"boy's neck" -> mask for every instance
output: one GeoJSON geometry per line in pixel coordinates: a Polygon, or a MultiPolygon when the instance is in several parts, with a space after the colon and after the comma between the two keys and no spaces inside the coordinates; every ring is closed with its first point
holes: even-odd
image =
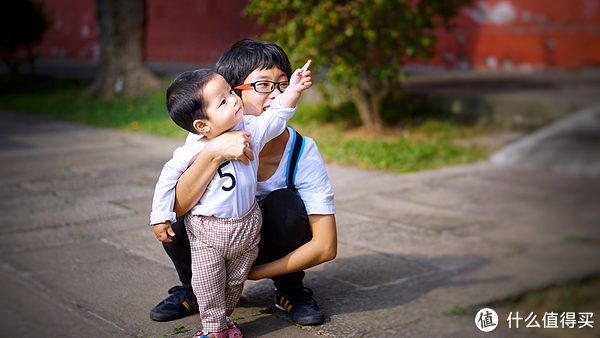
{"type": "Polygon", "coordinates": [[[210,141],[215,138],[219,136],[232,130],[234,128],[231,128],[217,135],[215,135],[211,136],[207,134],[199,133],[199,135],[204,136],[201,138],[206,138],[206,140],[210,141]]]}
{"type": "MultiPolygon", "coordinates": [[[[242,120],[233,125],[228,129],[216,135],[214,135],[211,133],[204,134],[200,133],[210,141],[215,138],[223,134],[233,130],[238,130],[243,128],[239,127],[241,128],[236,128],[236,126],[238,126],[244,121],[242,120]]],[[[243,120],[243,117],[242,118],[243,120]]]]}
{"type": "Polygon", "coordinates": [[[211,137],[205,134],[198,134],[202,136],[200,139],[204,139],[208,141],[210,141],[218,136],[219,136],[219,135],[211,137]]]}

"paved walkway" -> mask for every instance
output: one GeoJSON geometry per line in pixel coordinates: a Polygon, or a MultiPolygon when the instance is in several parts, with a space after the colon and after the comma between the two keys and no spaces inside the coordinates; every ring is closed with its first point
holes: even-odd
{"type": "MultiPolygon", "coordinates": [[[[272,306],[273,292],[270,281],[248,282],[239,308],[234,314],[247,337],[532,337],[525,329],[508,329],[505,316],[500,318],[500,325],[491,335],[480,332],[474,324],[475,313],[484,305],[566,281],[600,274],[600,176],[597,171],[572,171],[566,167],[548,169],[546,158],[543,167],[538,163],[497,164],[486,162],[407,175],[395,175],[330,165],[327,169],[336,192],[339,250],[337,259],[308,271],[306,281],[327,315],[324,326],[298,328],[272,306]],[[458,306],[467,312],[461,315],[441,314],[458,306]]],[[[188,330],[176,337],[190,337],[200,323],[197,315],[173,322],[159,323],[149,320],[148,311],[167,295],[166,291],[178,282],[175,271],[147,223],[153,187],[163,164],[183,141],[130,132],[87,127],[36,116],[26,116],[0,110],[0,160],[0,337],[157,337],[170,334],[180,324],[188,330]]],[[[586,134],[590,151],[579,166],[600,161],[598,130],[586,134]]],[[[599,121],[600,108],[596,108],[592,120],[599,121]]]]}

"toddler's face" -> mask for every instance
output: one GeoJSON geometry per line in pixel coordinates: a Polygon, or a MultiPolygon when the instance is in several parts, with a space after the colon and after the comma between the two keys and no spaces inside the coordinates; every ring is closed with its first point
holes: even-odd
{"type": "MultiPolygon", "coordinates": [[[[263,111],[270,107],[271,103],[275,97],[282,93],[276,88],[272,93],[259,93],[252,89],[250,90],[243,90],[241,96],[242,100],[244,103],[245,114],[257,116],[261,115],[263,111]]],[[[286,74],[280,68],[275,67],[270,69],[256,69],[244,80],[244,84],[251,83],[262,80],[266,80],[276,82],[289,81],[286,74]]]]}
{"type": "Polygon", "coordinates": [[[206,112],[208,119],[206,123],[210,128],[210,133],[203,133],[211,138],[217,136],[230,129],[240,122],[244,113],[244,109],[241,98],[234,92],[222,76],[216,74],[205,86],[202,94],[205,99],[206,105],[206,112]]]}

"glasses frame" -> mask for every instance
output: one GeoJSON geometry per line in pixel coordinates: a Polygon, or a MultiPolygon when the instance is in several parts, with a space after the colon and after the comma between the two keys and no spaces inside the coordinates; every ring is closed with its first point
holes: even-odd
{"type": "Polygon", "coordinates": [[[285,91],[280,88],[281,84],[286,84],[286,82],[289,86],[289,81],[283,81],[277,82],[266,80],[260,80],[252,83],[243,84],[238,86],[234,87],[234,89],[244,90],[255,89],[253,90],[259,93],[272,93],[275,89],[276,88],[281,92],[285,91]],[[271,83],[271,90],[269,91],[261,91],[257,90],[256,85],[258,83],[263,83],[266,82],[271,83]]]}

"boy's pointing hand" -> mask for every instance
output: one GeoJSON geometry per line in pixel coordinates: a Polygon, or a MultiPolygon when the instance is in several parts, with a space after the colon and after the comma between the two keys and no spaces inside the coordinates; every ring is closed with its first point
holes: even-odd
{"type": "Polygon", "coordinates": [[[290,83],[296,91],[301,92],[311,87],[312,85],[311,71],[308,69],[312,62],[310,59],[305,64],[301,69],[297,69],[292,75],[292,79],[291,79],[290,83]]]}

